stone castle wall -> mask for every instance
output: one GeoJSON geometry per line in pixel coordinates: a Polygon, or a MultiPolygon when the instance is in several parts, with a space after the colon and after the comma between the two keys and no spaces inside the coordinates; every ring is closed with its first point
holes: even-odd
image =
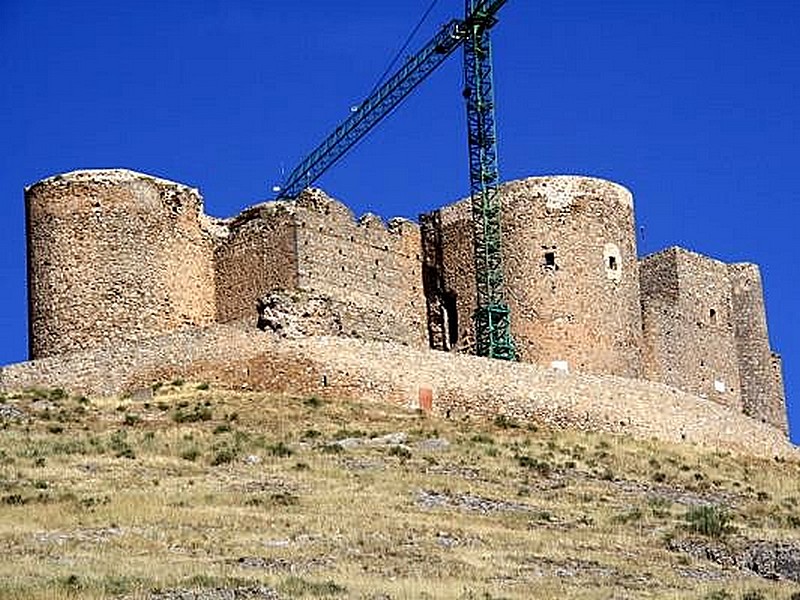
{"type": "Polygon", "coordinates": [[[728,266],[721,262],[677,247],[673,247],[643,259],[640,266],[642,307],[644,334],[644,361],[646,378],[673,386],[716,401],[738,411],[742,410],[740,372],[734,323],[735,315],[728,266]]]}
{"type": "Polygon", "coordinates": [[[779,369],[775,363],[769,343],[763,293],[760,272],[757,265],[746,263],[729,265],[729,270],[731,281],[738,360],[740,365],[743,409],[745,413],[755,418],[771,424],[783,430],[787,430],[787,424],[782,379],[778,380],[776,373],[779,369]]]}
{"type": "Polygon", "coordinates": [[[215,273],[216,320],[220,322],[242,319],[255,323],[258,316],[258,299],[266,292],[276,289],[294,289],[298,286],[297,234],[292,206],[285,203],[269,203],[253,207],[226,223],[229,235],[217,245],[214,253],[215,273]]]}
{"type": "MultiPolygon", "coordinates": [[[[629,191],[613,183],[586,177],[559,176],[530,178],[505,184],[501,189],[504,270],[507,300],[512,314],[512,333],[520,360],[543,365],[555,364],[582,372],[640,378],[642,372],[640,352],[642,335],[638,269],[632,198],[629,191]]],[[[431,336],[441,349],[470,350],[474,339],[475,283],[470,202],[465,200],[425,215],[421,222],[425,247],[426,282],[431,318],[431,336]]]]}
{"type": "Polygon", "coordinates": [[[29,291],[30,355],[35,358],[82,350],[105,344],[139,340],[184,326],[206,325],[215,319],[214,278],[211,252],[214,242],[213,225],[202,213],[202,199],[196,189],[126,170],[75,171],[46,179],[26,189],[29,267],[28,280],[29,291]]]}
{"type": "MultiPolygon", "coordinates": [[[[216,322],[263,328],[285,340],[332,335],[465,353],[474,352],[475,279],[470,201],[465,200],[420,217],[421,227],[400,218],[385,224],[378,216],[366,215],[357,220],[347,207],[318,190],[306,190],[295,200],[258,204],[232,219],[220,220],[204,216],[200,194],[187,186],[124,170],[75,172],[47,179],[27,188],[31,358],[54,357],[51,365],[60,365],[59,358],[88,351],[98,360],[119,346],[146,349],[152,339],[159,353],[174,354],[157,344],[209,338],[202,328],[216,322]]],[[[551,369],[633,379],[647,378],[707,398],[786,432],[787,424],[780,358],[770,352],[760,277],[755,265],[728,265],[676,247],[637,261],[632,194],[617,184],[584,176],[533,177],[505,184],[501,189],[504,269],[512,332],[520,360],[551,369]]],[[[69,363],[75,374],[60,373],[53,381],[76,381],[97,376],[93,366],[69,363]]],[[[162,371],[129,357],[130,365],[143,368],[127,380],[146,381],[162,371]]],[[[35,366],[5,372],[47,374],[49,368],[35,366]]]]}
{"type": "Polygon", "coordinates": [[[418,226],[410,221],[395,219],[386,224],[376,215],[367,214],[357,221],[347,207],[318,190],[306,190],[297,198],[295,214],[297,237],[298,287],[306,292],[324,295],[344,306],[353,307],[364,315],[360,319],[348,318],[348,322],[359,324],[350,334],[371,339],[390,339],[416,347],[427,347],[425,304],[421,281],[420,235],[418,226]]]}

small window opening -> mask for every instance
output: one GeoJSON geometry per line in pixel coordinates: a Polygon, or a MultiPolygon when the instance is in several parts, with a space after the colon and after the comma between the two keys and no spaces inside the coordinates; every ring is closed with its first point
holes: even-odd
{"type": "Polygon", "coordinates": [[[717,321],[717,313],[715,309],[711,308],[709,311],[709,319],[712,324],[715,324],[717,321]]]}
{"type": "Polygon", "coordinates": [[[544,256],[545,266],[547,267],[554,268],[556,265],[555,256],[555,252],[545,252],[544,256]]]}
{"type": "Polygon", "coordinates": [[[608,268],[611,270],[617,270],[618,266],[617,261],[617,257],[612,255],[608,257],[608,268]]]}

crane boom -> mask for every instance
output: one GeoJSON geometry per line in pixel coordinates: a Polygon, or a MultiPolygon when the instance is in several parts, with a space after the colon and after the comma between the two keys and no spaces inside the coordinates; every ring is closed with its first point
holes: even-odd
{"type": "Polygon", "coordinates": [[[371,95],[353,109],[353,114],[341,124],[302,161],[289,175],[280,189],[279,198],[293,198],[315,181],[397,106],[409,93],[443,63],[464,40],[463,23],[455,18],[443,26],[437,34],[418,52],[407,60],[403,66],[371,95]]]}
{"type": "MultiPolygon", "coordinates": [[[[294,198],[305,188],[311,185],[400,103],[416,87],[442,64],[467,38],[471,13],[467,17],[464,21],[454,19],[443,25],[434,37],[421,49],[407,60],[401,68],[367,98],[355,107],[352,115],[343,122],[306,157],[297,165],[280,186],[278,198],[294,198]]],[[[480,13],[491,18],[507,0],[485,0],[480,13]]]]}

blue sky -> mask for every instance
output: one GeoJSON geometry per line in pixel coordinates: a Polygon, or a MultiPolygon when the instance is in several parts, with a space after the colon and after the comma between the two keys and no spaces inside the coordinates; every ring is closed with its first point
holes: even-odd
{"type": "MultiPolygon", "coordinates": [[[[4,228],[0,258],[0,364],[22,360],[26,357],[26,316],[23,187],[51,174],[82,168],[127,167],[200,187],[210,214],[228,216],[270,195],[269,188],[363,99],[431,0],[385,2],[298,0],[180,2],[141,0],[134,2],[0,0],[0,199],[4,228]]],[[[608,178],[628,186],[634,192],[642,255],[675,243],[726,261],[753,261],[762,267],[773,347],[783,354],[794,440],[800,440],[800,330],[794,312],[799,303],[795,196],[800,188],[800,41],[800,2],[676,0],[663,4],[638,0],[508,0],[494,33],[496,89],[501,170],[504,180],[539,174],[584,174],[608,178]]],[[[459,55],[455,55],[384,123],[317,184],[356,210],[409,217],[465,195],[469,185],[459,55]]],[[[421,45],[445,21],[463,12],[462,0],[440,0],[411,48],[421,45]]]]}

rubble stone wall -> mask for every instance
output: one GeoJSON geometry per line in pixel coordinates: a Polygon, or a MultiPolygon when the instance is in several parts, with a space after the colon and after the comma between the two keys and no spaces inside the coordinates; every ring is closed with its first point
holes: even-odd
{"type": "Polygon", "coordinates": [[[682,389],[731,407],[737,411],[742,409],[741,387],[734,322],[736,313],[733,305],[727,264],[681,248],[673,247],[643,259],[640,266],[643,321],[644,325],[645,371],[647,378],[682,389]]]}
{"type": "Polygon", "coordinates": [[[376,215],[366,214],[357,221],[347,207],[318,190],[306,190],[297,198],[295,215],[297,236],[298,286],[304,292],[323,295],[345,306],[351,306],[363,312],[363,318],[349,320],[358,326],[348,334],[369,339],[383,339],[390,330],[395,340],[416,347],[427,347],[425,303],[422,287],[420,238],[419,227],[410,221],[395,219],[386,224],[376,215]]]}
{"type": "Polygon", "coordinates": [[[254,325],[258,317],[258,302],[262,295],[276,289],[291,290],[298,286],[297,239],[293,206],[289,203],[273,202],[253,207],[228,222],[229,235],[219,243],[215,251],[215,290],[217,311],[216,319],[219,323],[248,318],[254,325]]]}
{"type": "Polygon", "coordinates": [[[480,419],[502,414],[519,422],[628,434],[646,439],[653,438],[706,445],[710,450],[729,450],[771,458],[777,456],[798,460],[798,452],[777,429],[721,405],[655,382],[559,372],[530,364],[511,363],[472,356],[411,348],[403,344],[371,342],[340,337],[303,337],[291,339],[252,329],[248,324],[232,323],[176,332],[137,343],[124,343],[99,350],[0,367],[0,391],[7,393],[23,388],[37,386],[60,387],[77,394],[122,394],[150,388],[152,384],[180,378],[189,381],[207,381],[213,385],[305,396],[314,395],[330,399],[351,398],[395,403],[412,409],[417,408],[421,390],[433,391],[433,412],[445,418],[480,419]]]}
{"type": "Polygon", "coordinates": [[[78,171],[45,179],[26,189],[30,348],[31,358],[37,358],[93,348],[99,345],[139,340],[184,326],[206,325],[215,318],[214,281],[211,255],[214,242],[214,225],[202,212],[202,199],[197,190],[172,182],[125,170],[78,171]]]}
{"type": "Polygon", "coordinates": [[[787,427],[787,420],[782,381],[782,375],[778,387],[773,356],[770,348],[760,271],[757,265],[749,263],[729,264],[734,312],[734,324],[736,336],[736,346],[741,376],[742,400],[744,413],[786,431],[787,427]]]}
{"type": "Polygon", "coordinates": [[[784,432],[787,436],[789,435],[788,420],[783,374],[782,359],[780,355],[776,353],[772,353],[771,360],[773,375],[773,392],[769,402],[769,408],[768,412],[769,416],[765,421],[771,424],[784,432]]]}
{"type": "Polygon", "coordinates": [[[473,317],[477,305],[473,242],[473,227],[469,201],[462,201],[420,216],[424,258],[424,285],[429,319],[428,326],[431,345],[434,349],[471,353],[475,352],[475,333],[473,317]]]}

